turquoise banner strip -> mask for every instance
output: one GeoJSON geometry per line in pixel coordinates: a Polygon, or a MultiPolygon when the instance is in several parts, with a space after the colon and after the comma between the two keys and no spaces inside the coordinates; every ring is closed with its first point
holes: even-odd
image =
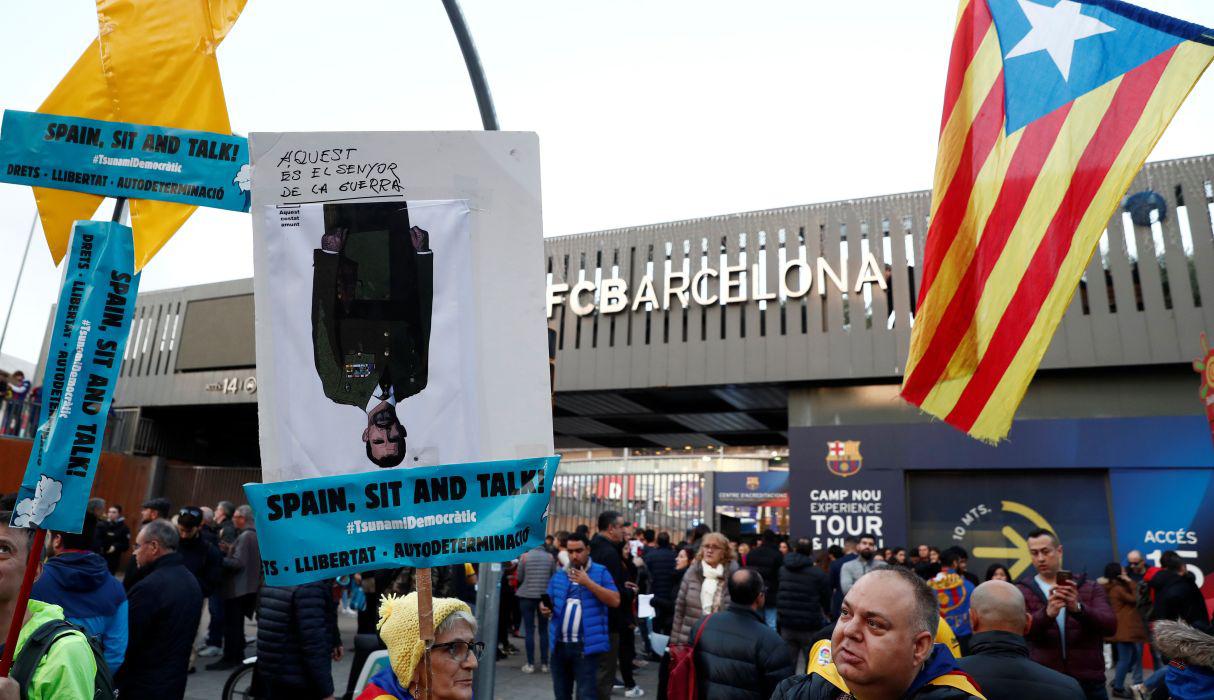
{"type": "Polygon", "coordinates": [[[214,133],[10,110],[5,110],[0,135],[0,182],[77,191],[105,196],[158,200],[238,211],[249,211],[250,173],[247,138],[214,133]]]}
{"type": "Polygon", "coordinates": [[[139,277],[134,271],[132,229],[114,222],[89,221],[76,223],[72,234],[70,252],[46,357],[40,423],[34,439],[11,524],[18,527],[38,526],[49,530],[80,532],[104,437],[108,413],[130,330],[139,277]]]}
{"type": "Polygon", "coordinates": [[[550,494],[560,456],[540,458],[383,470],[265,484],[249,483],[243,488],[254,511],[265,582],[270,585],[291,585],[369,570],[404,566],[431,567],[469,563],[507,561],[544,542],[550,494]]]}

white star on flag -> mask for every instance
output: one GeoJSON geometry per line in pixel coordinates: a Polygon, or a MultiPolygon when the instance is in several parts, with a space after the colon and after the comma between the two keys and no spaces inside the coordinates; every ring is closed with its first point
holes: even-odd
{"type": "Polygon", "coordinates": [[[1071,0],[1061,0],[1054,8],[1026,0],[1017,0],[1032,29],[1007,54],[1008,59],[1041,51],[1046,51],[1061,73],[1064,80],[1068,80],[1075,42],[1081,39],[1104,33],[1115,31],[1115,29],[1095,18],[1081,14],[1082,5],[1071,0]]]}

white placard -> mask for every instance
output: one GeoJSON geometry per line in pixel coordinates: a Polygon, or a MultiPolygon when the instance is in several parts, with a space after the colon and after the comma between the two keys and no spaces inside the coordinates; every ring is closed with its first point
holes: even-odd
{"type": "Polygon", "coordinates": [[[538,145],[534,134],[502,132],[411,132],[407,133],[253,133],[251,137],[259,412],[263,477],[266,482],[368,470],[550,455],[553,451],[543,281],[543,253],[539,201],[538,145]]]}
{"type": "Polygon", "coordinates": [[[653,618],[655,615],[655,611],[652,605],[653,594],[640,594],[638,597],[638,607],[637,618],[644,619],[653,618]]]}

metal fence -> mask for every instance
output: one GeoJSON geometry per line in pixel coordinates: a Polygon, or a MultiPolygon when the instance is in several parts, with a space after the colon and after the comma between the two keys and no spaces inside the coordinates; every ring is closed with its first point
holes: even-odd
{"type": "MultiPolygon", "coordinates": [[[[107,419],[105,432],[102,442],[102,450],[130,454],[157,454],[158,443],[154,440],[151,422],[140,417],[137,409],[117,409],[111,411],[107,419]]],[[[38,428],[41,417],[41,402],[27,400],[23,401],[0,400],[0,436],[24,439],[32,439],[38,428]]]]}
{"type": "Polygon", "coordinates": [[[581,474],[559,475],[555,478],[550,501],[548,532],[573,531],[579,524],[588,524],[594,532],[597,516],[603,511],[616,511],[639,526],[679,533],[703,520],[708,486],[704,474],[581,474]]]}
{"type": "Polygon", "coordinates": [[[213,506],[220,500],[228,500],[238,504],[246,502],[242,484],[250,482],[261,482],[261,469],[256,467],[243,467],[239,468],[184,465],[168,465],[165,469],[162,493],[176,507],[191,505],[200,506],[204,505],[213,506]]]}

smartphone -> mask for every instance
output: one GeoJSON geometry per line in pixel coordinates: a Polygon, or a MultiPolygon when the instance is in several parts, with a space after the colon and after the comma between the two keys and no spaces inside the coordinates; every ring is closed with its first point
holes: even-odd
{"type": "Polygon", "coordinates": [[[1068,570],[1059,570],[1056,575],[1056,585],[1068,585],[1072,584],[1073,580],[1072,572],[1068,570]]]}
{"type": "Polygon", "coordinates": [[[551,610],[552,608],[552,601],[550,596],[546,593],[541,594],[540,602],[546,607],[551,610]]]}

